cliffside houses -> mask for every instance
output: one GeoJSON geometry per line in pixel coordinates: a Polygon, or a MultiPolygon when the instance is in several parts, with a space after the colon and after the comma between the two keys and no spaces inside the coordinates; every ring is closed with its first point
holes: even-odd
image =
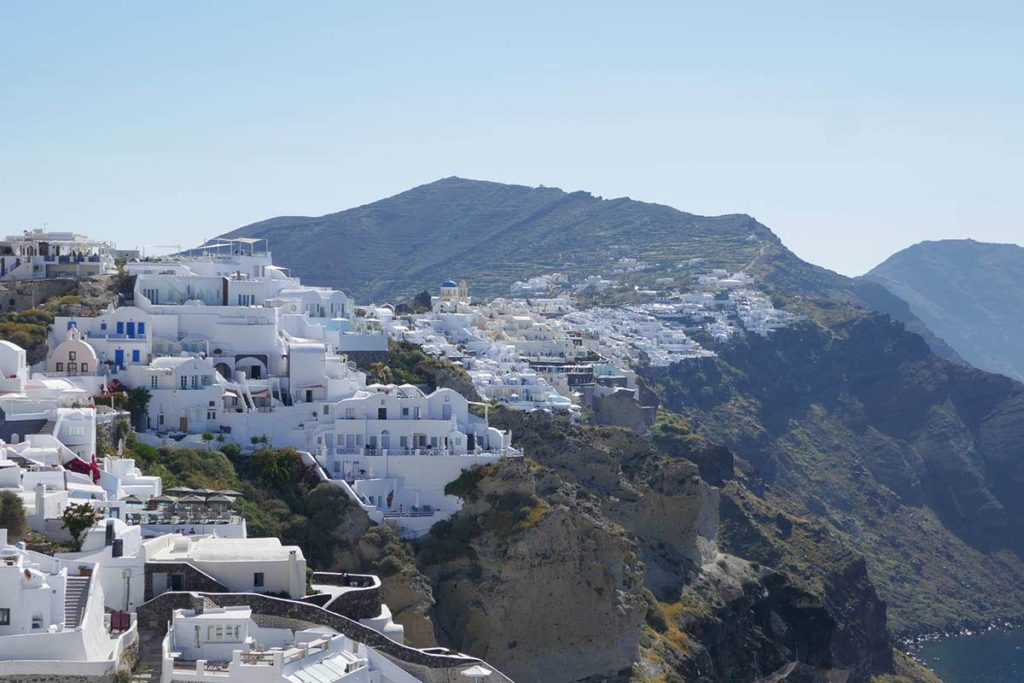
{"type": "MultiPolygon", "coordinates": [[[[444,494],[443,487],[465,468],[520,454],[511,447],[510,436],[488,426],[485,418],[471,414],[468,401],[454,392],[441,389],[428,394],[413,386],[373,386],[348,358],[357,354],[382,354],[388,347],[382,324],[393,312],[389,309],[359,309],[343,292],[305,286],[272,263],[270,254],[252,239],[219,243],[186,257],[131,263],[126,268],[135,277],[133,306],[112,307],[94,317],[58,317],[51,331],[47,371],[91,395],[116,382],[150,392],[146,415],[138,426],[142,439],[158,445],[170,439],[198,445],[202,433],[216,433],[247,448],[255,438],[313,453],[326,474],[375,518],[398,526],[404,534],[419,535],[458,508],[459,499],[444,494]]],[[[450,282],[434,303],[440,309],[455,311],[470,304],[466,284],[450,282]]]]}
{"type": "Polygon", "coordinates": [[[161,683],[200,681],[250,683],[291,683],[297,681],[336,681],[348,683],[413,683],[419,680],[374,649],[327,627],[260,621],[249,605],[202,609],[175,609],[162,645],[161,683]]]}
{"type": "Polygon", "coordinates": [[[136,623],[130,618],[118,622],[106,613],[103,586],[91,573],[95,566],[76,563],[67,564],[57,559],[7,544],[7,529],[0,529],[0,668],[4,677],[39,677],[50,680],[66,680],[76,677],[110,680],[120,664],[130,662],[132,647],[137,639],[136,623]]]}
{"type": "Polygon", "coordinates": [[[91,239],[83,235],[70,232],[56,232],[37,229],[24,231],[21,235],[9,235],[0,242],[0,280],[24,280],[52,278],[82,277],[112,273],[116,271],[114,249],[109,243],[91,239]]]}

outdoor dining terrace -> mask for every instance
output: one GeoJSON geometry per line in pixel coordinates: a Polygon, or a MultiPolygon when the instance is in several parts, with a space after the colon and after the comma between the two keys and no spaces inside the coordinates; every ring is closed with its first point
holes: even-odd
{"type": "Polygon", "coordinates": [[[125,507],[123,518],[126,523],[147,526],[225,525],[242,523],[244,518],[234,510],[235,501],[243,495],[239,492],[230,490],[194,489],[186,487],[172,487],[163,494],[144,501],[134,496],[129,496],[121,501],[125,507]]]}

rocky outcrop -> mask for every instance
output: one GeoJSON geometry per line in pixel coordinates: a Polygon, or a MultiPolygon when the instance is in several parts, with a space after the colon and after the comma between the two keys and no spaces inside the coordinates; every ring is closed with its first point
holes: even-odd
{"type": "Polygon", "coordinates": [[[622,390],[603,396],[595,396],[588,405],[592,412],[592,419],[594,423],[600,425],[625,427],[639,434],[647,434],[654,408],[641,405],[633,396],[632,392],[622,390]]]}
{"type": "MultiPolygon", "coordinates": [[[[701,478],[699,466],[678,455],[680,450],[706,451],[708,445],[698,437],[674,441],[674,455],[668,455],[627,430],[573,425],[566,419],[540,414],[502,413],[495,421],[512,428],[522,446],[542,463],[510,462],[465,474],[452,488],[465,498],[464,507],[450,522],[438,525],[418,547],[419,566],[432,579],[439,641],[489,660],[518,681],[639,680],[753,680],[787,668],[788,681],[811,670],[834,680],[865,681],[872,674],[892,671],[884,604],[876,597],[861,560],[843,548],[832,548],[836,560],[818,572],[816,582],[790,579],[788,575],[718,552],[719,504],[732,503],[737,484],[730,484],[727,498],[701,478]]],[[[746,540],[771,547],[761,528],[751,523],[746,540]]],[[[736,541],[738,524],[729,518],[730,542],[736,541]]]]}
{"type": "Polygon", "coordinates": [[[642,595],[643,569],[632,541],[619,527],[601,516],[599,506],[585,492],[526,462],[509,461],[484,476],[467,496],[466,504],[451,522],[437,526],[419,552],[424,571],[433,579],[436,602],[433,616],[444,641],[471,655],[487,658],[520,683],[582,680],[591,677],[606,677],[629,671],[638,654],[641,629],[647,607],[642,595]]]}

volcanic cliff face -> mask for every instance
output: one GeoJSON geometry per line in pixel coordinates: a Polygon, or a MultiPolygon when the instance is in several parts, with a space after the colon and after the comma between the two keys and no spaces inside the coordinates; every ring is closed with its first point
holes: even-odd
{"type": "Polygon", "coordinates": [[[492,469],[466,493],[466,506],[450,523],[439,524],[420,551],[421,562],[433,581],[437,601],[433,615],[444,640],[464,652],[488,659],[517,681],[570,681],[628,673],[637,653],[646,606],[642,593],[643,569],[632,542],[620,528],[601,516],[598,505],[588,494],[527,462],[511,462],[492,469]]]}
{"type": "MultiPolygon", "coordinates": [[[[771,505],[794,517],[817,519],[828,532],[865,555],[871,575],[886,600],[898,631],[943,627],[962,619],[1019,616],[1024,605],[1016,587],[1024,574],[1020,559],[1024,537],[1016,532],[1024,518],[1019,492],[1024,481],[1024,388],[1010,380],[953,364],[932,354],[923,340],[878,316],[860,312],[825,327],[813,323],[775,333],[768,339],[748,337],[723,348],[718,359],[644,372],[647,383],[668,407],[690,418],[700,432],[725,445],[741,459],[742,482],[771,505]]],[[[805,569],[797,539],[786,539],[761,557],[740,535],[746,557],[781,564],[799,575],[805,569]]]]}
{"type": "Polygon", "coordinates": [[[418,547],[419,565],[432,580],[439,640],[486,658],[518,681],[637,680],[754,680],[798,663],[823,681],[827,671],[842,671],[856,681],[893,668],[883,603],[877,599],[861,561],[848,552],[834,565],[846,573],[821,571],[816,584],[793,583],[786,575],[717,551],[720,492],[700,477],[700,468],[681,453],[725,454],[693,434],[673,442],[677,452],[663,451],[624,429],[574,426],[566,418],[499,411],[493,422],[512,429],[518,443],[541,463],[512,462],[466,474],[450,488],[467,502],[449,523],[440,524],[418,547]]]}

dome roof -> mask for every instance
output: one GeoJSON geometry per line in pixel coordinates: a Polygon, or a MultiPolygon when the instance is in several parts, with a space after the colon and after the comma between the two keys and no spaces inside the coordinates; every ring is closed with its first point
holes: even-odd
{"type": "Polygon", "coordinates": [[[446,280],[442,285],[442,287],[449,288],[447,287],[451,287],[453,288],[458,287],[458,285],[455,281],[451,280],[446,280]]]}

